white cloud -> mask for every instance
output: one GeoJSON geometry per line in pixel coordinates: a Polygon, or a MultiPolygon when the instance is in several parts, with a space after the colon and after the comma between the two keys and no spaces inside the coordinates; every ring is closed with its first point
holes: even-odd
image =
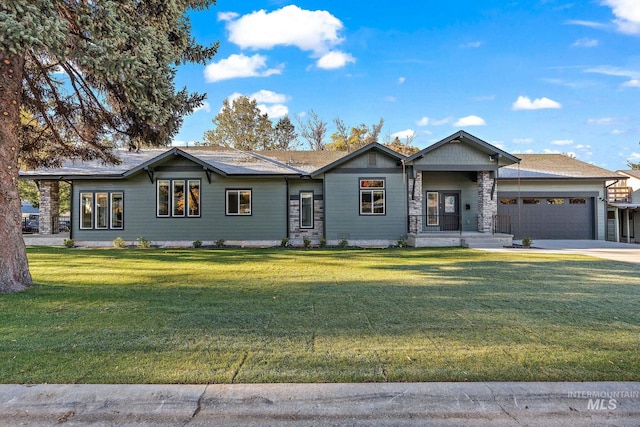
{"type": "Polygon", "coordinates": [[[195,113],[199,111],[203,111],[207,112],[207,113],[211,111],[211,108],[209,102],[205,101],[203,101],[202,105],[193,110],[193,113],[195,113]]]}
{"type": "Polygon", "coordinates": [[[585,72],[594,73],[617,77],[624,77],[630,79],[630,80],[622,84],[623,87],[640,87],[640,71],[611,66],[598,66],[600,67],[590,68],[585,70],[585,72]]]}
{"type": "Polygon", "coordinates": [[[304,51],[310,51],[321,57],[344,40],[339,34],[343,27],[343,23],[329,12],[320,10],[313,11],[301,9],[293,4],[271,12],[263,10],[256,11],[238,18],[227,19],[226,27],[229,32],[229,41],[243,48],[256,49],[270,49],[276,46],[294,46],[304,51]]]}
{"type": "Polygon", "coordinates": [[[626,134],[626,132],[625,130],[615,129],[611,131],[612,136],[613,135],[621,135],[626,134]]]}
{"type": "Polygon", "coordinates": [[[565,139],[567,140],[557,140],[551,141],[551,144],[554,145],[565,146],[574,144],[574,141],[570,139],[565,139]]]}
{"type": "Polygon", "coordinates": [[[482,46],[484,42],[480,41],[473,41],[471,42],[465,43],[460,45],[460,48],[478,48],[482,46]]]}
{"type": "Polygon", "coordinates": [[[397,98],[393,96],[386,96],[382,99],[387,102],[397,102],[397,98]]]}
{"type": "Polygon", "coordinates": [[[257,107],[263,114],[265,113],[271,118],[278,118],[283,117],[288,114],[288,106],[281,104],[268,105],[262,104],[258,104],[257,107]]]}
{"type": "Polygon", "coordinates": [[[632,79],[622,84],[623,87],[640,87],[640,79],[632,79]]]}
{"type": "Polygon", "coordinates": [[[630,156],[628,157],[628,161],[635,163],[640,161],[640,153],[636,152],[632,152],[630,156]]]}
{"type": "Polygon", "coordinates": [[[325,69],[336,69],[344,67],[347,63],[355,63],[356,61],[354,57],[350,54],[339,51],[332,51],[325,54],[319,59],[316,64],[318,68],[325,69]]]}
{"type": "Polygon", "coordinates": [[[575,41],[572,45],[574,47],[583,47],[587,48],[596,47],[599,45],[599,40],[595,39],[586,38],[581,38],[575,41]]]}
{"type": "Polygon", "coordinates": [[[249,96],[249,98],[254,99],[260,103],[285,103],[288,99],[287,95],[278,93],[271,91],[263,89],[249,96]]]}
{"type": "Polygon", "coordinates": [[[574,147],[579,150],[591,149],[591,147],[592,146],[588,145],[579,144],[574,147]]]}
{"type": "Polygon", "coordinates": [[[206,82],[215,82],[228,79],[252,77],[265,77],[276,74],[281,74],[281,68],[267,68],[266,62],[267,58],[265,56],[257,54],[249,57],[242,54],[233,54],[227,58],[210,64],[205,67],[204,74],[206,82]]]}
{"type": "Polygon", "coordinates": [[[416,121],[416,125],[421,126],[428,126],[430,123],[430,118],[426,116],[425,116],[420,119],[421,120],[416,121]]]}
{"type": "Polygon", "coordinates": [[[407,129],[402,131],[401,131],[391,134],[391,137],[396,138],[396,137],[400,139],[413,138],[416,136],[416,132],[412,129],[407,129]]]}
{"type": "Polygon", "coordinates": [[[602,118],[590,118],[587,120],[587,124],[600,125],[609,125],[614,123],[618,121],[617,120],[613,118],[609,117],[604,117],[602,118]]]}
{"type": "Polygon", "coordinates": [[[398,84],[402,84],[405,83],[406,79],[405,77],[399,77],[398,80],[398,84]]]}
{"type": "Polygon", "coordinates": [[[460,127],[477,126],[482,126],[486,125],[486,124],[485,120],[478,116],[472,115],[464,117],[463,117],[457,120],[454,124],[454,126],[460,127]]]}
{"type": "Polygon", "coordinates": [[[606,28],[606,25],[602,23],[593,21],[579,20],[570,20],[565,23],[571,25],[585,26],[590,28],[601,29],[606,28]]]}
{"type": "Polygon", "coordinates": [[[528,110],[551,109],[557,109],[561,108],[561,104],[551,99],[545,97],[534,99],[533,102],[530,98],[523,96],[519,96],[512,106],[512,110],[528,110]]]}
{"type": "Polygon", "coordinates": [[[513,139],[513,143],[518,144],[530,144],[534,143],[534,139],[532,138],[515,138],[517,139],[513,139]]]}
{"type": "Polygon", "coordinates": [[[612,12],[616,17],[613,22],[616,24],[619,31],[628,34],[640,34],[640,3],[636,0],[603,0],[603,4],[612,8],[612,12]]]}
{"type": "Polygon", "coordinates": [[[235,12],[219,12],[217,16],[219,22],[220,21],[231,21],[235,19],[239,16],[239,14],[235,12]]]}

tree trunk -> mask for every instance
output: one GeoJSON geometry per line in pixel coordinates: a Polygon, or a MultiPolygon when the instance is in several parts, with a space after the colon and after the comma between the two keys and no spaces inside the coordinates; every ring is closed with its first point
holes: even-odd
{"type": "Polygon", "coordinates": [[[18,192],[18,178],[19,174],[18,159],[20,148],[18,134],[20,123],[20,110],[22,87],[22,81],[24,70],[24,57],[0,50],[0,293],[6,293],[20,291],[29,287],[32,282],[24,243],[21,233],[21,205],[18,192]]]}

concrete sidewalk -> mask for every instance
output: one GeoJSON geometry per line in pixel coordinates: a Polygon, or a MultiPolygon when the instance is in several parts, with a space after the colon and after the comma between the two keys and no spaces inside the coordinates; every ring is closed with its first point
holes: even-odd
{"type": "Polygon", "coordinates": [[[551,425],[555,426],[594,425],[640,426],[640,383],[623,382],[547,383],[484,383],[381,383],[357,384],[131,385],[0,385],[0,425],[55,426],[282,426],[425,426],[476,426],[551,425]]]}

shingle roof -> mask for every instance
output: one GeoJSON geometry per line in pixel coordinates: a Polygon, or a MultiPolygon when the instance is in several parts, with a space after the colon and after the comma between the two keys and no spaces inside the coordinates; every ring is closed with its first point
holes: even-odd
{"type": "Polygon", "coordinates": [[[153,164],[174,153],[178,155],[185,154],[200,164],[218,172],[229,175],[295,175],[299,172],[288,166],[261,156],[237,150],[221,148],[206,149],[178,148],[174,147],[170,149],[145,149],[138,152],[132,152],[125,150],[116,150],[115,155],[123,161],[117,165],[107,165],[97,160],[88,161],[66,160],[61,167],[21,171],[20,176],[32,178],[57,177],[70,178],[85,178],[94,177],[115,178],[122,177],[145,166],[153,164]]]}
{"type": "Polygon", "coordinates": [[[500,168],[499,175],[501,179],[513,179],[517,178],[532,179],[599,179],[606,180],[619,179],[621,176],[613,172],[579,160],[560,154],[514,154],[521,159],[520,164],[514,164],[500,168]]]}
{"type": "Polygon", "coordinates": [[[271,158],[296,169],[309,173],[314,171],[334,162],[347,155],[348,153],[344,151],[330,151],[326,150],[320,151],[281,151],[272,150],[268,151],[260,151],[256,153],[271,158]]]}
{"type": "Polygon", "coordinates": [[[640,170],[620,170],[616,172],[618,172],[632,177],[638,179],[640,179],[640,170]]]}

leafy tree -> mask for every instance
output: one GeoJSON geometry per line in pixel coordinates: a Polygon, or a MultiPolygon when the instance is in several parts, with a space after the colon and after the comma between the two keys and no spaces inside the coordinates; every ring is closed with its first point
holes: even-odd
{"type": "Polygon", "coordinates": [[[402,142],[399,137],[395,137],[393,141],[385,143],[383,145],[397,152],[406,156],[409,156],[416,153],[421,150],[416,147],[411,145],[412,139],[408,138],[406,142],[402,142]]]}
{"type": "Polygon", "coordinates": [[[279,119],[273,129],[273,148],[280,150],[291,150],[297,147],[297,138],[298,136],[296,132],[295,127],[290,120],[288,116],[285,116],[279,119]]]}
{"type": "Polygon", "coordinates": [[[255,150],[264,150],[272,148],[272,124],[267,114],[260,111],[256,100],[252,100],[245,96],[241,96],[230,102],[228,98],[224,100],[222,110],[213,118],[214,129],[206,131],[204,135],[205,142],[211,145],[217,146],[232,147],[237,149],[250,151],[255,150]]]}
{"type": "Polygon", "coordinates": [[[111,150],[115,140],[124,140],[133,147],[146,143],[157,145],[167,144],[182,124],[182,117],[201,104],[204,95],[190,94],[184,89],[176,92],[174,80],[177,65],[188,62],[204,63],[216,53],[217,45],[206,47],[197,44],[190,34],[191,28],[186,12],[190,9],[200,10],[214,4],[215,0],[99,0],[13,0],[0,2],[0,147],[0,241],[0,293],[23,290],[32,283],[20,229],[20,201],[18,193],[18,162],[31,167],[58,164],[63,158],[98,159],[108,163],[119,162],[111,150]],[[21,111],[28,115],[21,122],[21,111]]]}
{"type": "Polygon", "coordinates": [[[333,120],[337,130],[335,133],[331,135],[331,143],[327,145],[327,148],[334,151],[345,151],[349,152],[354,151],[373,142],[377,142],[385,120],[381,118],[378,123],[371,126],[370,129],[366,124],[361,124],[357,127],[353,127],[347,132],[347,127],[339,117],[333,120]]]}
{"type": "Polygon", "coordinates": [[[300,136],[308,142],[311,150],[320,151],[326,149],[326,144],[324,140],[327,132],[327,123],[321,119],[319,117],[312,109],[308,114],[308,118],[304,121],[300,116],[296,117],[299,126],[300,136]]]}

